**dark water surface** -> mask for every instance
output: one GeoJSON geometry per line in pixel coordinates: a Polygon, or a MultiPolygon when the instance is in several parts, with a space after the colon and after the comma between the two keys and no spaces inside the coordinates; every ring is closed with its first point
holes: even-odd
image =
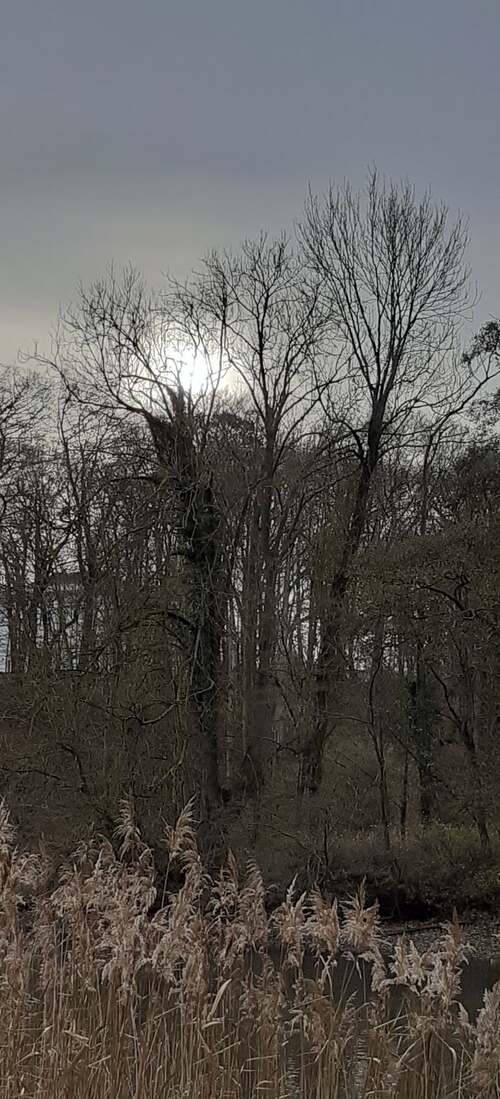
{"type": "MultiPolygon", "coordinates": [[[[500,921],[483,918],[462,926],[463,941],[468,948],[468,961],[462,968],[461,999],[471,1018],[475,1016],[483,1003],[484,992],[500,980],[500,921]]],[[[444,925],[421,922],[421,924],[383,924],[382,933],[386,944],[382,953],[389,959],[399,937],[404,936],[407,942],[413,941],[419,952],[436,949],[444,933],[444,925]]],[[[370,998],[370,967],[361,961],[356,967],[349,959],[339,956],[335,970],[335,987],[353,995],[355,1003],[360,1006],[370,998]]],[[[305,956],[305,977],[314,976],[314,960],[305,956]]]]}
{"type": "MultiPolygon", "coordinates": [[[[468,963],[463,967],[460,998],[473,1023],[483,1003],[484,992],[500,980],[500,921],[486,918],[462,925],[464,943],[470,947],[468,963]]],[[[351,995],[356,1005],[361,1007],[370,999],[370,974],[368,966],[361,961],[357,967],[347,959],[339,958],[335,972],[335,988],[351,995]]],[[[404,935],[407,941],[412,940],[419,952],[437,947],[443,933],[442,925],[423,923],[419,925],[412,924],[384,925],[383,933],[388,945],[384,951],[389,955],[399,936],[404,935]]],[[[354,1074],[352,1099],[362,1093],[367,1051],[367,1029],[360,1021],[365,1013],[361,1013],[355,1056],[357,1064],[354,1074]]],[[[287,1075],[290,1099],[298,1099],[301,1094],[299,1064],[291,1049],[289,1055],[289,1066],[287,1075]]],[[[314,963],[306,958],[305,964],[306,976],[313,973],[314,963]]],[[[400,998],[396,990],[396,1002],[400,998]]]]}
{"type": "MultiPolygon", "coordinates": [[[[491,988],[500,978],[500,918],[479,917],[469,923],[462,923],[463,942],[470,947],[468,962],[462,969],[462,992],[461,999],[470,1016],[474,1017],[482,1004],[485,990],[491,988]]],[[[431,949],[437,946],[442,934],[442,927],[437,924],[422,924],[385,925],[383,930],[385,938],[394,945],[399,935],[404,934],[407,940],[412,940],[419,951],[431,949]]]]}

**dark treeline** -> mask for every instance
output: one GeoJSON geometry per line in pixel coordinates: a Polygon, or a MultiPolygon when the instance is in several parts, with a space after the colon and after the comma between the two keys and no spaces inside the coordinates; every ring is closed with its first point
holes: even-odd
{"type": "Polygon", "coordinates": [[[487,859],[498,835],[500,680],[499,324],[489,320],[472,339],[463,335],[470,308],[466,228],[427,196],[420,200],[409,185],[386,184],[373,172],[362,196],[344,187],[319,200],[310,198],[293,239],[261,237],[232,253],[213,252],[188,280],[151,293],[133,269],[86,287],[60,323],[52,353],[32,373],[4,370],[0,409],[0,543],[2,656],[0,789],[29,833],[69,846],[85,822],[110,833],[121,798],[131,798],[148,841],[154,845],[161,815],[171,816],[195,793],[205,843],[215,853],[225,843],[257,854],[267,874],[283,879],[293,868],[328,866],[344,836],[365,831],[390,855],[416,831],[442,826],[469,829],[487,859]],[[203,383],[189,387],[185,370],[195,356],[203,383]]]}

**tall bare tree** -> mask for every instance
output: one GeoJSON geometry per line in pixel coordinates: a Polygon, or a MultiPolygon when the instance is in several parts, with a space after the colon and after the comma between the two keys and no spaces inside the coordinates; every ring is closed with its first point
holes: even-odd
{"type": "Polygon", "coordinates": [[[179,333],[162,297],[149,294],[137,273],[130,269],[119,279],[112,270],[108,277],[81,291],[78,307],[67,313],[62,322],[58,346],[52,360],[72,397],[105,414],[116,412],[123,417],[141,417],[149,429],[157,460],[157,469],[150,474],[157,482],[160,497],[167,494],[173,508],[179,548],[187,567],[188,608],[183,620],[188,634],[191,656],[190,693],[197,717],[195,734],[190,739],[190,753],[200,782],[202,817],[206,823],[214,818],[221,803],[217,733],[218,677],[222,625],[220,587],[221,577],[220,518],[207,451],[208,430],[215,397],[213,390],[206,400],[197,400],[183,386],[179,371],[179,333]]]}
{"type": "Polygon", "coordinates": [[[330,714],[340,662],[340,629],[352,568],[366,526],[374,474],[381,460],[402,437],[415,441],[420,416],[440,415],[451,399],[455,405],[470,385],[467,370],[458,373],[450,361],[455,330],[467,302],[468,273],[463,261],[468,234],[461,219],[450,226],[446,207],[434,205],[428,194],[418,201],[410,184],[385,184],[373,170],[364,196],[355,194],[348,185],[330,190],[324,201],[310,196],[299,232],[307,263],[320,281],[332,328],[332,352],[345,369],[344,402],[331,401],[328,413],[350,433],[358,468],[350,515],[336,568],[329,580],[326,611],[316,669],[316,705],[313,726],[304,743],[301,788],[314,794],[321,784],[323,752],[332,724],[330,714]]]}
{"type": "Polygon", "coordinates": [[[312,414],[319,398],[314,369],[326,326],[316,278],[305,278],[301,260],[285,236],[273,240],[264,235],[254,241],[246,240],[237,253],[210,253],[199,275],[177,290],[183,324],[204,345],[221,345],[225,370],[240,390],[249,415],[255,424],[254,449],[246,479],[246,537],[242,561],[242,646],[245,711],[243,751],[247,793],[259,794],[270,777],[275,747],[276,655],[278,640],[277,594],[278,575],[285,545],[301,514],[308,463],[296,464],[297,480],[283,475],[290,455],[311,423],[312,414]]]}

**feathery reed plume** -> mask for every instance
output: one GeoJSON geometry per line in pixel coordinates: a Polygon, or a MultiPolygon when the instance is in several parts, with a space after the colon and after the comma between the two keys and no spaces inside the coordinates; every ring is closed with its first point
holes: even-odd
{"type": "Polygon", "coordinates": [[[166,824],[164,830],[164,842],[171,862],[183,855],[184,857],[192,855],[198,851],[194,817],[194,808],[195,800],[193,796],[182,810],[174,826],[166,824]]]}
{"type": "Polygon", "coordinates": [[[325,953],[330,961],[335,959],[340,941],[340,926],[338,914],[338,904],[336,898],[332,903],[328,903],[322,896],[317,887],[312,891],[309,902],[310,913],[305,923],[305,932],[314,952],[318,956],[325,953]]]}
{"type": "Polygon", "coordinates": [[[366,907],[366,896],[365,883],[362,882],[355,895],[346,902],[343,907],[344,919],[342,930],[342,938],[348,945],[357,951],[364,953],[379,948],[381,936],[380,930],[379,907],[377,900],[372,906],[366,907]]]}
{"type": "Polygon", "coordinates": [[[133,855],[140,851],[143,845],[140,831],[135,818],[135,810],[132,797],[128,797],[121,799],[119,806],[118,823],[114,831],[114,837],[120,841],[120,858],[124,859],[126,855],[133,855]]]}
{"type": "Polygon", "coordinates": [[[288,889],[285,900],[275,911],[272,916],[272,923],[277,933],[282,949],[282,961],[285,966],[298,970],[302,968],[304,953],[305,923],[304,908],[306,896],[304,892],[294,903],[293,899],[295,891],[296,879],[294,879],[288,889]]]}
{"type": "Polygon", "coordinates": [[[267,945],[269,932],[268,920],[265,905],[265,888],[261,871],[252,859],[247,865],[245,885],[240,891],[238,901],[238,911],[235,923],[239,933],[238,950],[247,947],[258,949],[267,945]]]}
{"type": "Polygon", "coordinates": [[[15,830],[12,824],[9,810],[3,798],[0,801],[0,890],[3,890],[9,878],[11,869],[13,851],[15,839],[15,830]]]}
{"type": "Polygon", "coordinates": [[[472,1078],[475,1092],[486,1099],[493,1099],[500,1094],[500,981],[494,985],[493,989],[484,991],[483,1005],[478,1015],[476,1026],[476,1043],[472,1065],[472,1078]]]}
{"type": "Polygon", "coordinates": [[[226,921],[234,918],[237,909],[239,888],[239,878],[237,864],[233,852],[229,851],[225,862],[220,869],[217,877],[212,886],[208,907],[216,920],[226,921]]]}

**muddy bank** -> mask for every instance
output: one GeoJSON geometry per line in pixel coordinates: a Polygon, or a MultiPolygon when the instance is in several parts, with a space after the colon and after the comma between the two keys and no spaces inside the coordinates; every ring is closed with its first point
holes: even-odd
{"type": "MultiPolygon", "coordinates": [[[[482,918],[493,919],[500,913],[500,870],[492,872],[490,867],[490,873],[470,883],[465,875],[461,878],[458,870],[454,872],[453,880],[423,882],[395,881],[367,873],[363,878],[346,873],[325,876],[314,884],[305,875],[297,877],[296,887],[298,892],[309,892],[313,884],[317,885],[323,895],[332,899],[336,897],[340,904],[355,894],[363,881],[367,904],[378,903],[381,917],[384,921],[398,923],[404,922],[417,924],[450,919],[455,909],[463,923],[481,922],[482,918]]],[[[283,902],[289,883],[268,886],[267,904],[269,912],[283,902]]]]}

